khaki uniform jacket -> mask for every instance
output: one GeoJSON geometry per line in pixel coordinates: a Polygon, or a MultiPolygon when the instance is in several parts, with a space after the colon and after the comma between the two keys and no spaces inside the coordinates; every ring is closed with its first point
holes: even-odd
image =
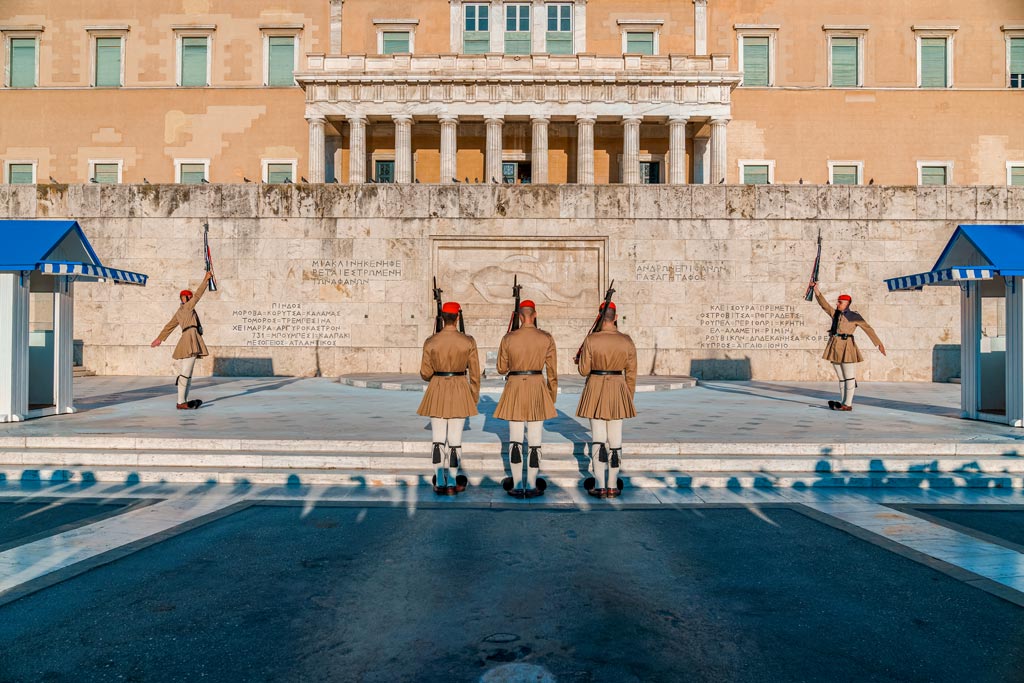
{"type": "MultiPolygon", "coordinates": [[[[882,344],[872,327],[857,313],[848,309],[840,315],[837,333],[852,335],[847,339],[843,339],[838,336],[831,337],[822,357],[832,363],[858,363],[863,361],[863,357],[852,336],[858,327],[863,329],[873,343],[878,347],[882,344]]],[[[816,300],[829,317],[830,323],[835,310],[820,292],[815,291],[816,300]]]]}
{"type": "Polygon", "coordinates": [[[542,375],[511,375],[507,377],[503,392],[494,413],[495,418],[511,421],[540,421],[556,417],[557,413],[554,405],[557,395],[557,363],[555,342],[551,334],[532,326],[525,326],[505,335],[500,343],[497,362],[497,373],[504,375],[512,371],[546,370],[547,379],[542,375]]]}
{"type": "Polygon", "coordinates": [[[208,282],[205,278],[188,303],[182,303],[171,319],[164,327],[158,336],[161,342],[165,341],[174,329],[180,326],[182,330],[181,336],[171,357],[176,360],[192,357],[202,358],[208,355],[208,350],[198,329],[199,321],[194,309],[196,305],[207,290],[208,282]]]}
{"type": "Polygon", "coordinates": [[[420,373],[422,379],[429,382],[422,401],[417,411],[419,415],[438,418],[463,418],[476,415],[480,391],[480,365],[477,345],[473,337],[462,333],[450,324],[424,341],[420,373]],[[466,376],[435,376],[436,372],[460,372],[467,371],[466,376]]]}
{"type": "Polygon", "coordinates": [[[617,420],[635,417],[636,413],[633,398],[635,392],[637,372],[637,359],[635,345],[629,336],[615,330],[609,330],[591,333],[584,341],[578,366],[580,374],[588,378],[579,401],[577,417],[605,420],[617,420]],[[592,370],[622,371],[623,375],[591,375],[592,370]]]}

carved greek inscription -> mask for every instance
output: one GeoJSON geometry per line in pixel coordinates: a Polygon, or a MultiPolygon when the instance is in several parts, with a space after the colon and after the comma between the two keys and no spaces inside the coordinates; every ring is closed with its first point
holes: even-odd
{"type": "Polygon", "coordinates": [[[240,336],[240,345],[259,347],[329,347],[340,346],[352,337],[343,327],[339,307],[326,304],[284,303],[272,303],[269,308],[248,308],[232,310],[232,332],[240,336]]]}
{"type": "Polygon", "coordinates": [[[399,280],[403,278],[403,260],[351,259],[317,259],[311,261],[308,267],[303,267],[303,279],[312,281],[319,285],[365,285],[372,281],[399,280]]]}
{"type": "Polygon", "coordinates": [[[721,262],[699,261],[692,262],[661,260],[637,261],[635,268],[635,280],[639,282],[681,282],[704,281],[711,279],[720,279],[730,274],[728,263],[721,262]]]}
{"type": "Polygon", "coordinates": [[[808,333],[806,317],[793,305],[743,304],[713,304],[706,307],[700,315],[701,339],[699,347],[704,349],[759,350],[810,348],[825,342],[827,335],[816,333],[808,333]]]}

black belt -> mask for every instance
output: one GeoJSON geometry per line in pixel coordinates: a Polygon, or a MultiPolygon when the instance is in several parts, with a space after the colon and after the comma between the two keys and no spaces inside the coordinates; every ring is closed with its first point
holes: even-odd
{"type": "Polygon", "coordinates": [[[201,329],[197,326],[194,325],[190,326],[189,326],[182,328],[182,332],[186,331],[190,329],[201,329]]]}
{"type": "Polygon", "coordinates": [[[433,376],[442,377],[446,377],[465,376],[467,373],[467,371],[461,371],[459,372],[437,372],[433,373],[433,376]]]}
{"type": "Polygon", "coordinates": [[[604,376],[617,375],[623,375],[623,371],[619,370],[611,371],[613,370],[593,370],[589,373],[592,375],[604,376]]]}
{"type": "Polygon", "coordinates": [[[542,375],[544,371],[538,370],[526,370],[524,371],[512,371],[508,372],[509,376],[542,375]]]}
{"type": "Polygon", "coordinates": [[[836,333],[834,336],[839,338],[845,340],[853,338],[854,334],[844,334],[836,333]]]}

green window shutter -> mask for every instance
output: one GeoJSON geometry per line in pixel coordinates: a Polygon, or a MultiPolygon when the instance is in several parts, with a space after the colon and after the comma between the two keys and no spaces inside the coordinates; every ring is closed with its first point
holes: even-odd
{"type": "Polygon", "coordinates": [[[8,172],[8,182],[11,184],[33,184],[33,169],[31,164],[10,164],[8,172]]]}
{"type": "Polygon", "coordinates": [[[743,168],[743,183],[748,184],[767,184],[769,181],[769,167],[766,165],[745,165],[743,168]]]}
{"type": "Polygon", "coordinates": [[[118,87],[122,86],[121,77],[121,38],[114,37],[96,38],[96,80],[95,85],[99,87],[118,87]]]}
{"type": "Polygon", "coordinates": [[[631,54],[654,55],[654,32],[627,32],[626,36],[627,42],[627,53],[631,54]]]}
{"type": "Polygon", "coordinates": [[[854,185],[858,183],[858,170],[856,166],[850,165],[835,165],[832,169],[832,184],[839,185],[854,185]]]}
{"type": "Polygon", "coordinates": [[[559,31],[557,32],[548,31],[546,37],[546,51],[550,54],[564,54],[569,55],[573,54],[573,34],[559,31]]]}
{"type": "Polygon", "coordinates": [[[465,54],[484,54],[490,52],[490,34],[486,31],[468,31],[464,33],[464,45],[463,50],[465,54]]]}
{"type": "Polygon", "coordinates": [[[294,76],[295,52],[295,38],[291,36],[270,36],[269,41],[269,53],[268,86],[291,86],[295,85],[294,76]]]}
{"type": "Polygon", "coordinates": [[[1010,38],[1010,85],[1014,88],[1024,88],[1024,38],[1010,38]]]}
{"type": "Polygon", "coordinates": [[[93,178],[97,183],[112,184],[118,183],[118,165],[115,163],[97,163],[94,167],[93,178]]]}
{"type": "Polygon", "coordinates": [[[393,54],[410,53],[410,36],[409,32],[383,32],[383,54],[393,54]]]}
{"type": "Polygon", "coordinates": [[[947,169],[943,166],[926,166],[921,168],[921,185],[947,185],[947,169]]]}
{"type": "Polygon", "coordinates": [[[1024,166],[1011,167],[1010,178],[1010,185],[1015,186],[1024,186],[1024,166]]]}
{"type": "Polygon", "coordinates": [[[36,87],[36,40],[32,38],[12,38],[10,42],[9,66],[10,70],[10,88],[36,87]]]}
{"type": "Polygon", "coordinates": [[[921,38],[921,87],[948,87],[947,76],[947,38],[921,38]]]}
{"type": "Polygon", "coordinates": [[[531,54],[532,48],[532,41],[530,33],[516,32],[507,32],[505,35],[505,53],[512,55],[526,55],[531,54]]]}
{"type": "Polygon", "coordinates": [[[267,178],[267,183],[278,183],[293,182],[292,171],[292,164],[273,163],[268,165],[267,178]]]}
{"type": "Polygon", "coordinates": [[[200,163],[186,163],[180,165],[180,175],[179,182],[183,184],[198,184],[206,179],[205,165],[200,163]]]}
{"type": "Polygon", "coordinates": [[[743,37],[743,57],[744,63],[743,86],[769,86],[769,37],[743,37]]]}
{"type": "Polygon", "coordinates": [[[208,86],[207,75],[208,49],[208,39],[204,37],[183,37],[181,49],[181,86],[208,86]]]}
{"type": "Polygon", "coordinates": [[[831,40],[832,48],[832,79],[831,86],[836,87],[856,87],[858,83],[858,38],[836,37],[831,40]]]}

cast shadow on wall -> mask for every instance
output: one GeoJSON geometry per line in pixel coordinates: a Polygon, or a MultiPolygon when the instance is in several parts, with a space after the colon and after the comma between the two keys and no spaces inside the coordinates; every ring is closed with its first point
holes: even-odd
{"type": "Polygon", "coordinates": [[[750,380],[752,376],[751,365],[749,357],[739,359],[692,359],[688,373],[691,377],[701,380],[750,380]]]}
{"type": "Polygon", "coordinates": [[[213,362],[212,376],[240,377],[271,377],[275,376],[272,358],[236,358],[214,357],[213,362]]]}
{"type": "Polygon", "coordinates": [[[932,350],[932,382],[947,382],[953,378],[959,378],[961,374],[961,344],[935,344],[932,350]]]}

